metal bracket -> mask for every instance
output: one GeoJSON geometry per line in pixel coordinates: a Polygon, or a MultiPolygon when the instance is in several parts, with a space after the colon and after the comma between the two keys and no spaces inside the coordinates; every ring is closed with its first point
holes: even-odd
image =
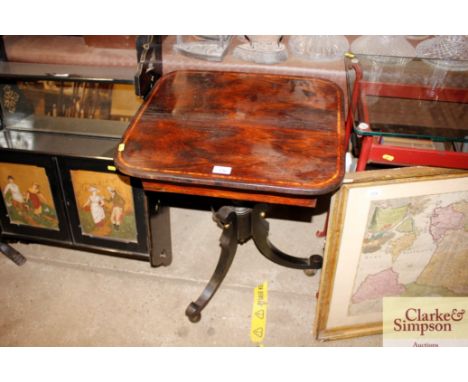
{"type": "Polygon", "coordinates": [[[135,86],[135,93],[139,96],[144,98],[147,96],[157,80],[162,76],[162,36],[138,36],[136,43],[137,55],[138,62],[137,69],[134,80],[135,86]]]}

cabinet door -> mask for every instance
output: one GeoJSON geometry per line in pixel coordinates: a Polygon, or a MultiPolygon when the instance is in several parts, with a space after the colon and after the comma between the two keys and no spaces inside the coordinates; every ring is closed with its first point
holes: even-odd
{"type": "Polygon", "coordinates": [[[42,241],[71,242],[57,169],[56,159],[51,156],[6,150],[0,150],[0,186],[1,190],[0,211],[0,221],[2,228],[2,235],[36,239],[42,241]]]}
{"type": "Polygon", "coordinates": [[[60,158],[60,164],[65,194],[71,225],[71,231],[75,242],[80,245],[113,252],[117,255],[129,257],[148,257],[148,221],[145,195],[138,181],[127,176],[117,173],[111,160],[65,158],[60,158]]]}

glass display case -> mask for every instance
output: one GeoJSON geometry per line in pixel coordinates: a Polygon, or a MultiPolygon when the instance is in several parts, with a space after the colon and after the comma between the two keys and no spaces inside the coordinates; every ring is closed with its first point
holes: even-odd
{"type": "Polygon", "coordinates": [[[33,241],[74,247],[143,260],[149,260],[151,247],[147,199],[138,181],[118,173],[112,161],[122,135],[141,103],[141,99],[136,96],[132,77],[118,68],[100,73],[99,68],[71,67],[0,62],[0,186],[2,193],[0,208],[1,240],[33,241]]]}
{"type": "Polygon", "coordinates": [[[348,139],[353,133],[354,143],[358,143],[358,170],[364,170],[368,163],[399,165],[425,165],[468,169],[468,71],[459,68],[468,68],[468,61],[443,58],[428,58],[408,57],[395,63],[385,57],[359,54],[351,55],[345,59],[350,100],[348,117],[346,125],[348,139]]]}

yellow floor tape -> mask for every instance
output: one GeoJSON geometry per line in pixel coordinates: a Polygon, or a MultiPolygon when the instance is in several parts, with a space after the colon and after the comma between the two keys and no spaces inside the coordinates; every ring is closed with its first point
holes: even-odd
{"type": "Polygon", "coordinates": [[[262,343],[265,337],[266,327],[267,310],[268,294],[268,284],[266,281],[262,284],[257,286],[254,290],[254,298],[252,310],[252,314],[250,336],[252,342],[262,347],[262,343]]]}

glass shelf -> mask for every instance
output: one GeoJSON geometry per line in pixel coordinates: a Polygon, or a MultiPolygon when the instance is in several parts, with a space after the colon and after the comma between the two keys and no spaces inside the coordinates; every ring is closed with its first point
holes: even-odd
{"type": "Polygon", "coordinates": [[[357,55],[346,58],[347,81],[350,94],[356,90],[355,83],[358,78],[359,88],[357,94],[356,112],[354,114],[354,129],[357,134],[364,136],[386,136],[419,139],[427,139],[437,142],[468,142],[468,71],[459,69],[465,66],[468,68],[468,61],[456,60],[409,57],[397,64],[390,64],[391,60],[383,60],[381,56],[357,55]],[[438,63],[443,60],[444,66],[438,63]]]}

